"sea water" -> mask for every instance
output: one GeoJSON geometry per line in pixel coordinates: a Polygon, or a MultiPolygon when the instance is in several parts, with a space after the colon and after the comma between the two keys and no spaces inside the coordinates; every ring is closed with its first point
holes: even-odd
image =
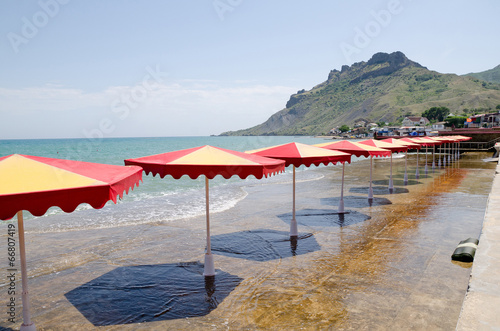
{"type": "MultiPolygon", "coordinates": [[[[158,176],[143,175],[143,182],[118,201],[116,205],[110,201],[103,209],[96,211],[88,204],[81,204],[75,212],[67,214],[57,207],[50,208],[44,216],[35,218],[25,211],[26,227],[27,233],[70,231],[82,229],[104,228],[167,221],[174,221],[205,214],[205,201],[204,178],[200,177],[194,180],[186,176],[177,180],[168,175],[162,179],[158,176]]],[[[293,142],[309,144],[320,143],[324,140],[312,137],[294,137],[272,136],[244,137],[211,137],[167,137],[133,138],[80,139],[4,140],[0,140],[0,157],[12,154],[22,154],[116,165],[124,165],[124,159],[133,158],[207,145],[239,151],[243,151],[293,142]]],[[[244,187],[248,185],[258,185],[262,183],[291,181],[291,168],[284,174],[258,180],[253,175],[244,180],[234,176],[228,180],[218,176],[210,181],[210,212],[215,213],[229,209],[247,196],[244,187]]],[[[312,178],[319,175],[309,171],[300,178],[307,181],[308,175],[312,178]]],[[[298,171],[306,171],[308,168],[301,167],[298,171]]]]}

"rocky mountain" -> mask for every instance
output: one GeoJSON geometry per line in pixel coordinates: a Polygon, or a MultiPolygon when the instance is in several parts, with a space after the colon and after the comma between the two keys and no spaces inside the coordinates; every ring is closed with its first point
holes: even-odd
{"type": "Polygon", "coordinates": [[[500,65],[499,65],[495,67],[495,68],[481,72],[476,73],[472,73],[466,74],[466,76],[470,76],[488,82],[496,83],[500,83],[500,65]]]}
{"type": "Polygon", "coordinates": [[[464,109],[494,109],[500,102],[500,84],[481,81],[473,77],[438,73],[410,60],[401,52],[389,53],[376,53],[370,60],[342,66],[341,70],[331,70],[327,80],[307,91],[303,89],[292,95],[286,104],[285,108],[272,115],[266,122],[248,129],[223,133],[222,135],[316,135],[328,133],[332,128],[345,124],[352,126],[357,119],[362,118],[375,122],[381,121],[394,122],[401,120],[404,116],[419,115],[425,110],[435,106],[446,106],[455,114],[461,114],[464,109]]]}

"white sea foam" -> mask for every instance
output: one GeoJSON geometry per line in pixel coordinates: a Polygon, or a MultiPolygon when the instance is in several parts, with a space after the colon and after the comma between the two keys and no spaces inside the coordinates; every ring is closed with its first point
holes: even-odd
{"type": "MultiPolygon", "coordinates": [[[[84,229],[99,229],[150,223],[178,221],[186,218],[199,216],[205,214],[205,191],[198,189],[189,190],[166,194],[162,196],[145,197],[144,194],[140,199],[124,202],[120,202],[115,205],[111,203],[102,209],[96,210],[90,207],[86,208],[81,208],[72,213],[59,212],[40,218],[35,218],[26,222],[26,232],[31,233],[74,231],[84,229]]],[[[243,188],[239,186],[232,185],[215,187],[210,190],[210,213],[222,212],[233,207],[240,201],[245,198],[247,194],[243,188]]]]}

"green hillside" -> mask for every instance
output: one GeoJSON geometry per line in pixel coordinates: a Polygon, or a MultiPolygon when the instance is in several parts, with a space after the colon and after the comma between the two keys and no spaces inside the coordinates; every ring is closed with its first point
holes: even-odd
{"type": "Polygon", "coordinates": [[[500,83],[500,65],[499,65],[494,68],[489,70],[477,73],[470,73],[465,76],[470,76],[487,82],[498,83],[500,83]]]}
{"type": "Polygon", "coordinates": [[[285,108],[271,116],[266,122],[248,129],[223,133],[222,135],[317,135],[327,133],[333,128],[345,124],[352,126],[357,119],[361,118],[376,122],[380,121],[395,122],[409,115],[419,115],[428,108],[436,106],[447,106],[453,114],[461,114],[464,109],[494,109],[500,102],[500,84],[488,83],[469,76],[460,76],[453,74],[442,74],[432,71],[409,59],[402,52],[388,53],[376,53],[369,61],[356,63],[351,66],[344,65],[340,71],[332,69],[327,80],[308,91],[302,90],[291,96],[285,108]]]}

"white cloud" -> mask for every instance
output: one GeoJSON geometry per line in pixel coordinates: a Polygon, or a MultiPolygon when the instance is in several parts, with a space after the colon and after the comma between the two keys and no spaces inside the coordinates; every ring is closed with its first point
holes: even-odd
{"type": "Polygon", "coordinates": [[[34,87],[19,89],[14,89],[0,88],[0,101],[1,99],[0,113],[6,110],[20,112],[41,111],[67,111],[75,109],[79,109],[86,106],[97,106],[103,103],[103,95],[99,93],[85,93],[81,90],[64,88],[52,85],[48,85],[40,87],[34,87]]]}
{"type": "MultiPolygon", "coordinates": [[[[0,113],[5,123],[23,120],[25,125],[30,127],[32,138],[45,138],[50,131],[50,137],[58,137],[57,128],[48,130],[62,113],[65,119],[64,125],[67,131],[75,132],[74,137],[79,138],[83,130],[89,130],[92,125],[98,126],[102,118],[110,119],[116,129],[108,136],[157,136],[218,134],[224,131],[249,127],[265,121],[269,116],[283,108],[290,95],[296,91],[297,87],[259,85],[240,82],[230,84],[207,80],[184,80],[165,84],[159,84],[128,86],[114,86],[100,92],[88,93],[82,90],[66,88],[56,85],[50,85],[20,89],[12,89],[0,88],[0,113]],[[86,114],[87,121],[81,121],[82,113],[86,114]]],[[[1,125],[0,138],[22,138],[6,125],[1,125]]],[[[60,132],[59,137],[65,137],[68,133],[60,132]]]]}

